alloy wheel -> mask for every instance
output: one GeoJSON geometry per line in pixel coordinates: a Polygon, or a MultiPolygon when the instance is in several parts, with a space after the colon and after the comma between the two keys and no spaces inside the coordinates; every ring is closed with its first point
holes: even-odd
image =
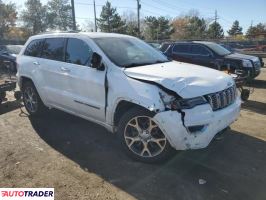
{"type": "Polygon", "coordinates": [[[38,107],[37,95],[33,88],[31,87],[27,87],[26,89],[25,87],[24,96],[24,102],[26,107],[31,113],[35,113],[37,111],[38,107]]]}
{"type": "Polygon", "coordinates": [[[156,123],[151,117],[147,116],[138,116],[133,118],[127,123],[127,124],[124,131],[124,137],[127,146],[131,151],[139,156],[144,157],[154,157],[160,154],[165,149],[166,145],[166,138],[156,123]]]}

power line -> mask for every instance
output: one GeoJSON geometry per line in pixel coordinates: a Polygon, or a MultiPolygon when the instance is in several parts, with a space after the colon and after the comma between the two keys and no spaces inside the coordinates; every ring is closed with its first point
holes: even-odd
{"type": "MultiPolygon", "coordinates": [[[[172,14],[175,12],[167,10],[166,9],[157,7],[152,5],[145,2],[146,3],[143,2],[141,3],[150,7],[152,7],[158,10],[162,10],[168,13],[171,12],[172,14]]],[[[176,13],[175,14],[176,16],[176,13]]]]}
{"type": "MultiPolygon", "coordinates": [[[[170,2],[165,2],[165,1],[163,2],[159,0],[151,0],[154,2],[160,5],[161,6],[167,7],[167,8],[175,10],[178,9],[184,11],[185,8],[188,12],[188,10],[192,10],[192,9],[191,7],[187,8],[189,7],[183,7],[177,6],[173,4],[168,3],[170,2]]],[[[203,16],[207,16],[207,15],[206,13],[208,13],[208,15],[213,12],[204,12],[205,14],[202,14],[202,11],[201,14],[203,16]]]]}
{"type": "MultiPolygon", "coordinates": [[[[134,7],[122,6],[114,6],[118,9],[128,9],[132,10],[130,9],[134,10],[135,9],[134,7]]],[[[145,13],[149,13],[155,15],[162,15],[159,13],[155,12],[144,9],[141,8],[141,10],[145,12],[145,13]]],[[[75,2],[75,4],[80,5],[90,6],[94,6],[95,5],[91,3],[75,2]]],[[[101,7],[105,5],[102,4],[95,4],[96,7],[101,7]]]]}
{"type": "MultiPolygon", "coordinates": [[[[79,5],[94,6],[94,4],[92,3],[85,3],[81,2],[77,2],[75,3],[79,5]]],[[[123,8],[132,9],[136,9],[134,7],[120,6],[114,6],[117,8],[123,8]]],[[[96,7],[100,7],[105,6],[104,4],[95,4],[96,7]]]]}

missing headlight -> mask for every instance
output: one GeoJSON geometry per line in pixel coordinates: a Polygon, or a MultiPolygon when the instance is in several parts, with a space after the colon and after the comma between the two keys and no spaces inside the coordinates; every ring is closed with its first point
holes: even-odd
{"type": "Polygon", "coordinates": [[[198,97],[187,99],[176,100],[172,102],[171,108],[174,109],[190,109],[198,105],[206,104],[207,102],[207,100],[203,97],[199,96],[201,97],[198,97]]]}

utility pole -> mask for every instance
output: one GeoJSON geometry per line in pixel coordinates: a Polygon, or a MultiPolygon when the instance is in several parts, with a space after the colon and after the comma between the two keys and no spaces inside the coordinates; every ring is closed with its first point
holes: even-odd
{"type": "Polygon", "coordinates": [[[96,15],[96,9],[95,0],[94,1],[94,22],[95,28],[95,32],[97,32],[97,28],[96,15]]]}
{"type": "Polygon", "coordinates": [[[73,27],[74,32],[76,29],[76,25],[75,12],[74,4],[74,0],[71,0],[72,13],[73,27]]]}
{"type": "Polygon", "coordinates": [[[137,18],[138,24],[138,34],[140,37],[140,10],[141,6],[139,1],[141,0],[137,0],[137,16],[138,20],[137,18]]]}
{"type": "Polygon", "coordinates": [[[217,10],[215,10],[215,15],[214,19],[215,23],[214,21],[215,24],[214,29],[215,27],[214,32],[214,39],[218,38],[217,37],[217,22],[218,18],[217,14],[217,10]]]}

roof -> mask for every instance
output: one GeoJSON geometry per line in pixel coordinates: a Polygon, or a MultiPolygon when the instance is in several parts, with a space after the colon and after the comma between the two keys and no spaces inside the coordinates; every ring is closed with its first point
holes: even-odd
{"type": "Polygon", "coordinates": [[[210,44],[216,44],[214,42],[204,41],[177,41],[172,44],[196,44],[194,43],[199,44],[207,45],[210,44]]]}
{"type": "Polygon", "coordinates": [[[193,41],[193,43],[206,44],[206,45],[209,44],[214,44],[214,42],[204,41],[193,41]]]}
{"type": "Polygon", "coordinates": [[[132,36],[121,34],[116,33],[112,33],[94,32],[75,32],[72,31],[68,32],[51,32],[43,33],[36,35],[32,36],[31,38],[37,39],[40,38],[50,37],[61,36],[74,36],[83,35],[90,37],[88,38],[93,38],[110,37],[114,37],[118,38],[125,37],[132,37],[132,36]]]}

